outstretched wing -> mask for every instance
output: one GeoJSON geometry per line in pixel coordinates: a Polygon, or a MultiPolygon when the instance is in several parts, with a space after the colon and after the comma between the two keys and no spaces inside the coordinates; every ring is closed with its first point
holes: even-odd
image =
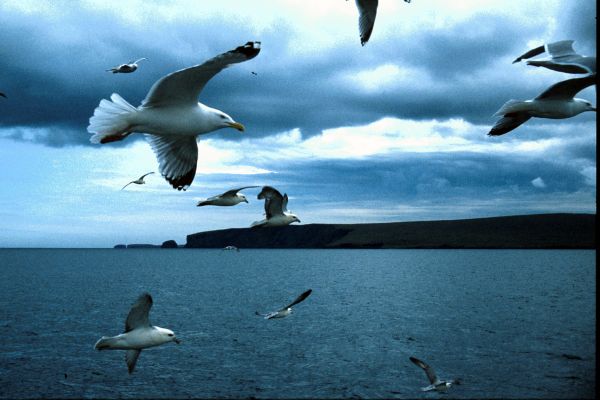
{"type": "Polygon", "coordinates": [[[154,172],[149,172],[143,175],[139,178],[141,180],[147,176],[147,175],[154,174],[154,172]]]}
{"type": "Polygon", "coordinates": [[[265,199],[265,211],[267,219],[271,218],[275,215],[283,215],[283,197],[280,192],[272,187],[268,186],[264,186],[256,198],[261,199],[265,199]]]}
{"type": "Polygon", "coordinates": [[[557,83],[551,86],[535,98],[537,100],[550,98],[559,99],[571,99],[579,92],[585,88],[594,84],[596,84],[596,73],[584,77],[565,80],[557,83]]]}
{"type": "Polygon", "coordinates": [[[121,190],[122,190],[129,185],[135,182],[136,181],[132,181],[130,182],[124,186],[123,186],[121,190]]]}
{"type": "Polygon", "coordinates": [[[312,293],[312,289],[308,289],[308,290],[299,295],[293,302],[282,308],[278,311],[286,310],[284,309],[290,308],[295,305],[303,301],[312,293]]]}
{"type": "Polygon", "coordinates": [[[196,104],[199,95],[206,83],[214,76],[225,68],[233,64],[243,62],[253,58],[260,52],[260,42],[247,42],[246,44],[235,49],[219,55],[201,64],[174,72],[165,76],[154,83],[143,102],[141,107],[148,107],[181,104],[196,104]]]}
{"type": "Polygon", "coordinates": [[[144,135],[155,153],[159,163],[159,171],[172,186],[174,188],[178,190],[186,190],[191,184],[195,176],[198,156],[198,149],[195,136],[191,136],[175,135],[165,136],[149,134],[144,135]]]}
{"type": "Polygon", "coordinates": [[[540,46],[535,48],[531,50],[530,50],[517,58],[512,62],[513,64],[519,62],[524,59],[528,59],[532,57],[536,56],[545,52],[545,47],[546,46],[542,45],[540,46]]]}
{"type": "Polygon", "coordinates": [[[134,370],[137,360],[141,352],[141,350],[137,349],[131,349],[126,351],[126,355],[125,356],[129,374],[131,374],[134,370]]]}
{"type": "Polygon", "coordinates": [[[364,46],[369,40],[373,30],[377,11],[378,4],[378,0],[356,0],[356,5],[358,9],[359,13],[359,29],[361,44],[364,46]]]}
{"type": "Polygon", "coordinates": [[[438,383],[438,379],[434,371],[429,365],[422,361],[412,356],[408,358],[415,364],[424,370],[431,384],[435,384],[438,383]]]}
{"type": "Polygon", "coordinates": [[[501,119],[497,121],[488,134],[490,136],[499,136],[509,132],[513,130],[531,118],[529,114],[525,112],[512,112],[504,115],[501,119]]]}
{"type": "Polygon", "coordinates": [[[234,196],[240,191],[249,188],[256,188],[260,186],[246,186],[244,187],[239,188],[235,189],[232,189],[223,193],[221,196],[234,196]]]}
{"type": "Polygon", "coordinates": [[[153,302],[151,295],[147,293],[143,293],[132,306],[126,319],[125,332],[128,332],[136,328],[144,326],[150,326],[149,317],[149,311],[152,306],[153,302]]]}

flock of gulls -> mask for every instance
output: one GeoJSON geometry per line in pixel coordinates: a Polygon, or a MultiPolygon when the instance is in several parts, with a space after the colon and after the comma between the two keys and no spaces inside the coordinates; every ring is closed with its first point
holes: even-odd
{"type": "MultiPolygon", "coordinates": [[[[139,107],[135,107],[116,93],[111,94],[110,100],[102,99],[89,121],[88,131],[92,134],[91,142],[103,144],[122,140],[135,132],[143,133],[158,159],[160,173],[176,190],[186,190],[194,180],[198,156],[197,137],[222,128],[231,128],[244,132],[245,127],[224,112],[198,102],[198,96],[211,78],[229,66],[250,60],[259,54],[261,42],[251,40],[245,44],[208,60],[201,64],[170,73],[154,83],[139,107]]],[[[572,117],[586,111],[596,111],[589,101],[573,97],[579,92],[596,83],[596,58],[579,55],[573,50],[573,40],[564,40],[537,47],[516,58],[514,64],[526,59],[528,64],[570,74],[586,74],[582,77],[564,80],[554,84],[532,100],[509,100],[493,115],[501,117],[487,135],[494,136],[506,134],[533,117],[557,119],[572,117]],[[551,58],[540,60],[529,60],[546,52],[551,58]]],[[[133,372],[141,350],[171,342],[181,343],[172,330],[150,325],[149,314],[153,298],[146,292],[135,302],[127,316],[124,333],[111,337],[102,337],[95,345],[96,350],[125,350],[129,374],[133,372]]],[[[251,227],[263,227],[284,226],[301,220],[287,209],[288,196],[269,186],[263,186],[257,198],[264,201],[265,219],[252,223],[251,227]]],[[[378,0],[356,0],[359,17],[360,44],[364,46],[372,36],[378,5],[378,0]]],[[[230,190],[198,202],[197,206],[233,206],[249,202],[241,191],[260,186],[245,186],[230,190]]],[[[461,379],[441,380],[427,363],[413,356],[408,359],[424,371],[430,384],[420,390],[442,392],[461,383],[461,379]]],[[[313,293],[310,288],[287,305],[275,311],[255,314],[267,320],[285,318],[292,314],[292,307],[306,300],[313,293]]],[[[106,70],[114,73],[130,73],[137,70],[140,59],[106,70]]],[[[143,184],[149,172],[125,185],[122,190],[131,184],[143,184]]],[[[240,250],[229,245],[226,250],[240,250]]]]}
{"type": "MultiPolygon", "coordinates": [[[[135,107],[116,93],[111,94],[110,100],[102,99],[90,119],[87,129],[91,134],[91,142],[102,144],[123,140],[133,133],[143,133],[157,158],[161,175],[177,190],[186,190],[195,178],[198,156],[197,137],[222,128],[231,128],[244,132],[245,127],[224,112],[198,102],[198,98],[207,82],[221,71],[234,64],[250,60],[259,54],[262,42],[250,41],[245,44],[208,60],[201,64],[170,73],[154,83],[139,107],[135,107]]],[[[569,79],[554,84],[531,100],[509,100],[493,115],[501,117],[487,135],[494,136],[506,134],[533,117],[559,119],[572,117],[586,111],[596,111],[589,101],[573,97],[579,92],[596,83],[596,57],[579,55],[573,50],[573,40],[564,40],[537,47],[516,58],[513,64],[527,59],[527,64],[570,74],[586,74],[582,77],[569,79]],[[541,60],[529,60],[546,52],[551,57],[541,60]]],[[[181,343],[172,330],[150,325],[149,312],[153,303],[151,295],[144,292],[133,305],[126,319],[125,332],[114,337],[101,337],[94,346],[98,350],[125,350],[128,369],[131,374],[142,350],[170,342],[181,343]]],[[[266,227],[281,226],[300,221],[297,216],[287,210],[288,196],[269,186],[264,186],[256,198],[264,200],[265,219],[252,223],[251,227],[266,227]]],[[[378,0],[356,0],[359,17],[360,44],[364,46],[372,36],[378,5],[378,0]]],[[[233,206],[249,200],[239,191],[260,186],[243,186],[199,202],[196,206],[233,206]]],[[[430,383],[423,391],[444,391],[453,385],[460,384],[460,380],[440,380],[429,365],[413,356],[409,360],[424,370],[430,383]]],[[[284,308],[268,313],[255,313],[269,320],[284,318],[292,314],[292,307],[308,298],[312,292],[309,288],[284,308]]],[[[105,70],[114,73],[132,73],[138,69],[138,63],[146,57],[105,70]]],[[[155,172],[149,172],[123,186],[122,190],[131,184],[145,184],[144,178],[155,172]]],[[[7,98],[6,94],[0,92],[0,97],[7,98]]]]}

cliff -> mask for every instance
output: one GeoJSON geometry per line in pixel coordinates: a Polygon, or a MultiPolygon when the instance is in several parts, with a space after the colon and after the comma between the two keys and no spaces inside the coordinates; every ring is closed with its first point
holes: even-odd
{"type": "Polygon", "coordinates": [[[231,245],[241,248],[492,248],[521,249],[595,249],[595,214],[539,214],[530,215],[454,220],[360,224],[318,224],[296,225],[273,228],[237,228],[196,233],[187,236],[186,248],[222,248],[231,245]]]}

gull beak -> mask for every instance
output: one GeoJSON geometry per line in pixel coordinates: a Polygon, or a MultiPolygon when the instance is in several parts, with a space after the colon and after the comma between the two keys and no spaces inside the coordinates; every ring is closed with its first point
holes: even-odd
{"type": "Polygon", "coordinates": [[[242,132],[246,129],[245,128],[242,124],[236,122],[230,123],[232,122],[227,122],[227,125],[230,127],[237,129],[237,130],[242,132]]]}
{"type": "Polygon", "coordinates": [[[180,344],[182,342],[177,338],[173,339],[173,340],[176,344],[180,344]]]}
{"type": "Polygon", "coordinates": [[[597,111],[596,107],[591,107],[590,110],[596,112],[597,111]]]}

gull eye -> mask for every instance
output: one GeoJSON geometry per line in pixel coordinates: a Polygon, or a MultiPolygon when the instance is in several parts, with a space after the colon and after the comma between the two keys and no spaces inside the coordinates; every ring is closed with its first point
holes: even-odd
{"type": "Polygon", "coordinates": [[[226,119],[226,116],[221,114],[221,116],[220,114],[221,119],[226,119]]]}
{"type": "Polygon", "coordinates": [[[168,334],[168,336],[172,337],[173,336],[175,335],[173,334],[168,334]]]}

